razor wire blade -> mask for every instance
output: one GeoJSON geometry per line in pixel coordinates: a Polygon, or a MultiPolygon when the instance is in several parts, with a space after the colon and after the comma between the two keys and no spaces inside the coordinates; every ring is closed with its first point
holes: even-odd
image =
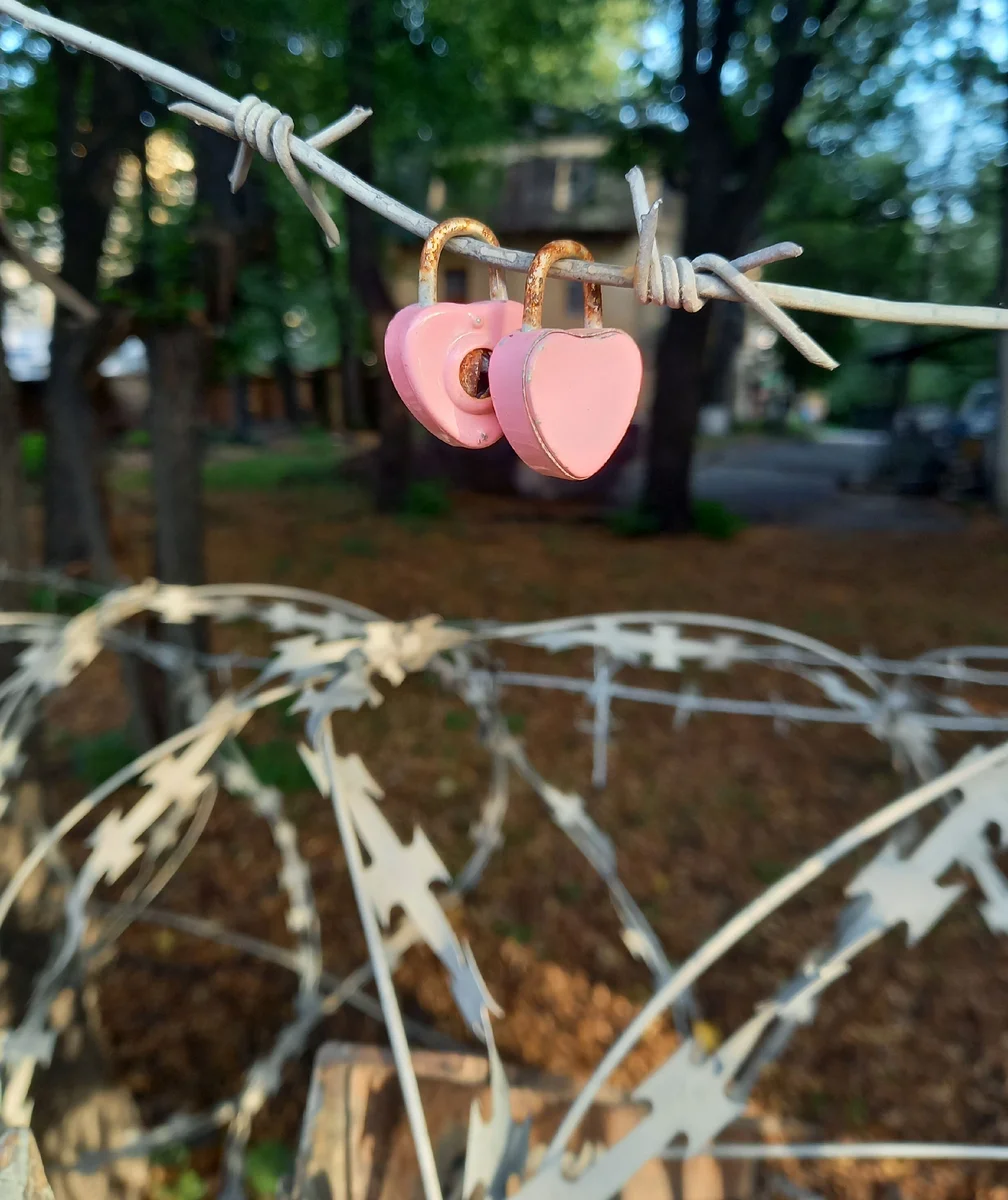
{"type": "MultiPolygon", "coordinates": [[[[781,1054],[795,1029],[813,1020],[821,992],[846,973],[857,954],[900,923],[916,941],[962,896],[939,881],[953,864],[970,871],[985,896],[980,910],[994,932],[1006,928],[1008,888],[984,831],[1004,827],[1007,775],[1002,759],[974,755],[943,775],[935,735],[946,727],[988,731],[1008,728],[1008,718],[979,715],[963,697],[929,692],[923,681],[1003,687],[1001,675],[968,664],[999,659],[998,648],[966,647],[901,664],[851,656],[779,627],[703,614],[624,614],[520,626],[451,626],[432,618],[398,624],[317,593],[270,587],[167,587],[149,582],[102,595],[92,607],[68,620],[5,613],[0,639],[23,644],[12,673],[0,686],[0,788],[24,766],[22,746],[44,696],[73,680],[107,644],[153,658],[187,691],[193,724],[90,793],[37,844],[0,897],[0,922],[6,917],[26,877],[79,821],[129,781],[145,791],[129,810],[108,813],[89,841],[89,855],[66,897],[64,935],[38,978],[21,1023],[4,1036],[2,1119],[9,1124],[28,1123],[33,1072],[51,1058],[56,1034],[48,1025],[49,1006],[86,956],[84,937],[97,886],[149,861],[147,876],[180,845],[218,785],[243,798],[269,826],[278,852],[299,984],[294,1017],[280,1032],[270,1053],[249,1068],[241,1094],[200,1117],[175,1118],[117,1151],[84,1159],[77,1166],[92,1169],[116,1154],[142,1154],[169,1138],[226,1126],[226,1192],[238,1196],[251,1120],[280,1084],[284,1063],[301,1053],[314,1026],[353,993],[345,986],[323,989],[320,926],[308,871],[278,791],[260,784],[236,740],[252,714],[281,700],[305,716],[304,758],[318,790],[344,809],[343,840],[368,851],[357,880],[360,912],[386,931],[370,963],[352,976],[358,991],[376,971],[389,978],[406,947],[422,940],[438,956],[466,1025],[487,1045],[493,1088],[492,1116],[471,1121],[465,1196],[479,1184],[500,1196],[512,1175],[523,1175],[527,1136],[511,1122],[492,1032],[493,1002],[469,948],[459,941],[444,915],[503,845],[510,772],[530,783],[549,815],[605,882],[622,924],[624,944],[653,972],[656,1000],[665,996],[684,1037],[680,1049],[632,1094],[650,1113],[625,1139],[591,1160],[577,1179],[578,1195],[606,1197],[679,1134],[693,1151],[706,1145],[743,1110],[760,1069],[781,1054]],[[595,776],[610,735],[612,700],[670,703],[679,719],[701,711],[752,712],[752,702],[702,697],[694,681],[676,693],[617,684],[621,668],[719,672],[746,665],[776,670],[820,691],[821,706],[765,701],[776,721],[844,719],[883,739],[929,792],[924,805],[943,800],[942,814],[928,831],[909,810],[871,863],[854,878],[832,945],[812,951],[794,978],[718,1049],[708,1054],[690,1034],[699,1013],[688,986],[617,874],[615,845],[589,816],[582,797],[558,789],[536,770],[502,715],[501,700],[506,687],[557,685],[583,694],[594,710],[595,776]],[[393,685],[428,669],[475,710],[492,763],[491,791],[473,828],[474,853],[446,894],[431,889],[452,879],[420,827],[402,844],[381,811],[381,790],[359,758],[334,753],[331,723],[335,712],[383,703],[380,681],[393,685]],[[200,618],[257,620],[275,636],[273,655],[262,665],[233,658],[227,665],[254,675],[246,687],[211,698],[210,678],[222,668],[174,645],[167,656],[122,626],[144,612],[176,625],[200,618]],[[489,651],[509,643],[555,652],[582,649],[592,653],[592,679],[534,676],[502,670],[489,651]],[[396,906],[406,914],[394,930],[389,917],[396,906]]],[[[559,1195],[568,1187],[560,1142],[547,1152],[518,1194],[559,1195]]],[[[405,1027],[392,993],[379,987],[385,1021],[405,1027]]],[[[571,1106],[575,1115],[617,1063],[603,1063],[604,1071],[571,1106]]],[[[413,1112],[414,1138],[425,1137],[422,1112],[413,1112]]],[[[891,828],[869,829],[857,844],[891,828]]],[[[143,912],[145,892],[127,919],[143,912]]]]}

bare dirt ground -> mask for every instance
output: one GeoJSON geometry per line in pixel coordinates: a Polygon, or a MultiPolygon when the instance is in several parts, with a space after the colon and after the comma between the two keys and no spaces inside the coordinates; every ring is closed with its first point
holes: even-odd
{"type": "MultiPolygon", "coordinates": [[[[780,623],[844,648],[906,657],[939,645],[1007,642],[1008,533],[977,519],[952,533],[850,533],[774,528],[750,529],[729,543],[622,539],[561,509],[458,497],[451,517],[425,522],[362,515],[339,488],[210,494],[208,563],[213,581],[270,581],[321,589],[399,619],[427,614],[524,620],[624,609],[713,611],[780,623]]],[[[522,691],[506,700],[532,760],[554,784],[578,791],[618,847],[620,871],[674,959],[681,959],[782,872],[901,790],[884,748],[862,730],[803,727],[782,738],[765,720],[706,715],[674,733],[669,711],[617,704],[608,788],[592,792],[585,706],[577,697],[522,691]]],[[[806,1120],[825,1138],[1004,1142],[1008,1134],[1008,1025],[1000,986],[1008,983],[1008,955],[967,898],[915,949],[897,934],[870,950],[825,997],[818,1019],[765,1076],[753,1100],[760,1109],[806,1120]]],[[[648,994],[647,974],[623,953],[605,890],[524,788],[515,783],[504,847],[465,908],[461,923],[505,1016],[495,1028],[504,1059],[582,1077],[648,994]]],[[[274,967],[155,926],[136,924],[103,975],[102,1011],[117,1069],[153,1123],[178,1109],[196,1111],[231,1093],[292,1011],[293,977],[274,967]]],[[[467,857],[469,827],[486,792],[487,761],[461,703],[414,678],[372,712],[341,715],[336,727],[341,751],[358,751],[387,793],[385,809],[402,837],[420,823],[452,871],[467,857]]],[[[157,904],[289,946],[275,855],[265,827],[237,801],[222,797],[200,842],[157,904]]],[[[703,981],[699,993],[707,1018],[725,1035],[795,970],[804,953],[828,935],[854,865],[849,863],[764,926],[703,981]]],[[[363,943],[332,814],[296,782],[288,800],[311,871],[322,922],[327,970],[342,974],[364,959],[363,943]]],[[[1008,1197],[1008,1168],[839,1163],[791,1174],[826,1195],[849,1197],[1008,1197]]],[[[114,664],[103,658],[53,705],[52,722],[64,738],[83,740],[126,721],[114,664]]],[[[413,951],[396,977],[406,1011],[464,1039],[439,971],[426,954],[413,951]]],[[[256,1137],[295,1140],[310,1063],[307,1054],[256,1124],[256,1137]]],[[[661,1027],[633,1054],[621,1080],[637,1081],[669,1053],[676,1037],[661,1027]]],[[[131,502],[123,518],[135,578],[149,571],[147,519],[131,502]]],[[[347,1010],[325,1023],[320,1039],[382,1040],[380,1026],[347,1010]]],[[[263,715],[249,735],[259,746],[293,742],[295,732],[279,716],[263,715]]],[[[263,638],[231,628],[217,644],[265,650],[263,638]]],[[[544,670],[578,670],[577,660],[508,655],[544,670]]],[[[192,1160],[210,1178],[216,1153],[208,1148],[192,1160]]],[[[80,796],[83,784],[71,780],[66,797],[80,796]]]]}

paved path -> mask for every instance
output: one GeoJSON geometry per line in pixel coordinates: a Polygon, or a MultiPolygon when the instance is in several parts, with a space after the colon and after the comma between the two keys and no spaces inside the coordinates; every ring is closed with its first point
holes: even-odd
{"type": "MultiPolygon", "coordinates": [[[[956,509],[932,500],[870,492],[865,489],[875,462],[887,443],[885,434],[857,431],[829,431],[820,440],[806,442],[795,439],[729,438],[722,442],[708,442],[697,454],[694,471],[694,492],[698,497],[719,501],[752,524],[778,524],[836,530],[944,531],[960,529],[966,520],[956,509]]],[[[620,502],[630,504],[639,493],[644,465],[638,461],[628,468],[620,484],[620,502]]]]}
{"type": "Polygon", "coordinates": [[[757,439],[729,440],[723,445],[707,445],[698,453],[693,484],[697,496],[720,501],[751,522],[794,525],[839,530],[883,530],[921,531],[958,529],[965,520],[954,508],[932,500],[864,491],[878,457],[885,445],[885,435],[837,430],[816,441],[757,439]]]}

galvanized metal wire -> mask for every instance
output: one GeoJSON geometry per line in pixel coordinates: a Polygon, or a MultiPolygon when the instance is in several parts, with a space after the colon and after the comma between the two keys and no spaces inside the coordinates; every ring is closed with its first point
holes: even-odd
{"type": "MultiPolygon", "coordinates": [[[[0,794],[24,765],[21,747],[45,694],[70,682],[105,646],[121,645],[121,623],[145,610],[177,624],[198,618],[257,621],[273,631],[274,652],[244,686],[211,702],[190,656],[177,648],[161,664],[192,683],[192,727],[144,755],[87,796],[35,845],[0,895],[0,924],[30,874],[77,823],[131,780],[147,789],[127,814],[110,813],[92,837],[90,857],[67,894],[65,929],[17,1027],[7,1031],[2,1046],[3,1120],[10,1125],[31,1121],[30,1087],[36,1066],[49,1060],[56,1038],[45,1017],[53,995],[75,977],[97,880],[118,878],[139,857],[176,856],[200,810],[193,802],[213,785],[245,798],[274,833],[295,950],[285,951],[181,915],[143,912],[148,892],[114,912],[123,922],[149,918],[263,956],[299,974],[296,1011],[266,1056],[250,1069],[241,1093],[203,1114],[174,1117],[125,1146],[81,1158],[75,1168],[92,1171],[115,1157],[145,1155],[168,1143],[226,1129],[226,1194],[239,1197],[250,1121],[279,1085],[284,1062],[301,1053],[318,1021],[350,1000],[381,1014],[390,1031],[429,1197],[441,1194],[410,1061],[410,1041],[437,1042],[437,1035],[403,1019],[394,991],[394,968],[408,945],[424,940],[444,963],[458,1005],[496,1063],[491,1024],[495,1007],[468,949],[456,940],[441,911],[458,903],[506,839],[507,777],[514,770],[538,792],[549,815],[605,880],[622,923],[625,947],[650,966],[657,990],[605,1056],[518,1194],[529,1197],[562,1195],[571,1185],[562,1172],[564,1146],[601,1087],[655,1016],[672,1007],[684,1040],[680,1049],[633,1093],[652,1110],[632,1136],[600,1154],[577,1180],[577,1197],[610,1197],[647,1157],[663,1154],[677,1133],[687,1133],[686,1154],[704,1150],[740,1111],[759,1070],[782,1053],[794,1028],[813,1019],[819,993],[847,970],[853,958],[895,924],[906,923],[911,941],[921,937],[961,893],[936,883],[955,862],[972,872],[985,896],[982,912],[993,930],[1008,929],[1008,888],[978,831],[992,820],[1008,824],[1008,744],[974,754],[946,772],[935,740],[942,725],[931,710],[947,696],[927,690],[926,681],[955,687],[959,670],[930,674],[935,666],[1003,658],[998,647],[967,647],[933,653],[908,663],[855,657],[778,627],[704,613],[616,614],[518,626],[478,623],[462,629],[433,619],[396,626],[363,609],[303,590],[265,587],[169,587],[150,582],[97,596],[94,606],[74,618],[12,614],[0,619],[0,639],[23,644],[13,674],[0,685],[0,794]],[[596,750],[610,738],[612,703],[646,702],[678,704],[678,710],[753,713],[752,702],[724,697],[706,707],[697,692],[620,687],[614,678],[624,667],[676,673],[690,666],[717,676],[730,668],[772,670],[820,689],[822,707],[775,702],[763,712],[780,720],[847,720],[886,742],[924,782],[814,855],[742,911],[680,967],[674,966],[616,872],[613,844],[591,819],[580,796],[556,789],[532,764],[500,714],[507,688],[548,685],[551,677],[500,670],[492,648],[510,644],[556,652],[592,648],[595,674],[589,681],[560,677],[563,688],[575,684],[593,707],[596,750]],[[474,852],[449,892],[435,899],[429,884],[449,877],[435,851],[419,831],[407,847],[380,815],[380,790],[358,758],[335,753],[333,714],[383,700],[376,679],[395,685],[415,670],[427,670],[474,708],[493,766],[490,794],[474,830],[474,852]],[[322,794],[331,796],[348,856],[372,960],[341,983],[322,972],[318,918],[307,870],[278,794],[257,782],[234,738],[254,713],[284,699],[305,716],[305,759],[322,794]],[[843,857],[889,830],[895,835],[847,889],[851,899],[833,943],[810,956],[795,978],[711,1055],[691,1035],[699,1014],[689,988],[733,944],[843,857]],[[393,906],[404,909],[405,921],[381,933],[393,906]],[[941,811],[927,830],[915,818],[937,803],[941,811]],[[359,992],[375,977],[379,986],[378,1007],[359,992]]],[[[511,1173],[523,1174],[523,1143],[498,1071],[492,1124],[472,1127],[465,1175],[497,1194],[511,1173]]],[[[900,1157],[900,1143],[878,1148],[841,1145],[793,1148],[801,1157],[900,1157]]],[[[906,1157],[999,1158],[1000,1148],[911,1144],[906,1157]]],[[[789,1148],[714,1146],[709,1151],[720,1157],[788,1158],[789,1148]]],[[[957,726],[982,731],[1002,719],[977,714],[958,696],[957,726]]],[[[984,686],[1004,686],[999,672],[981,672],[984,686]]]]}
{"type": "MultiPolygon", "coordinates": [[[[744,279],[747,271],[802,252],[793,242],[769,248],[730,262],[712,254],[690,260],[660,254],[656,242],[659,201],[650,206],[639,170],[628,177],[641,240],[635,262],[627,267],[566,259],[554,265],[553,274],[567,279],[635,289],[639,299],[694,311],[710,298],[749,303],[809,360],[830,370],[837,362],[779,310],[785,308],[897,323],[1008,331],[1008,311],[999,308],[900,302],[744,279]]],[[[171,106],[174,111],[239,141],[239,152],[231,176],[233,188],[242,185],[253,148],[279,165],[334,245],[339,235],[322,200],[301,176],[297,165],[304,166],[351,198],[420,238],[426,238],[437,223],[370,185],[322,152],[369,117],[371,111],[358,107],[310,138],[295,137],[293,119],[252,95],[239,100],[175,68],[15,0],[0,0],[0,11],[30,29],[128,69],[186,99],[171,106]]],[[[452,244],[457,252],[492,266],[527,272],[533,255],[517,250],[490,246],[473,238],[460,238],[452,244]]]]}

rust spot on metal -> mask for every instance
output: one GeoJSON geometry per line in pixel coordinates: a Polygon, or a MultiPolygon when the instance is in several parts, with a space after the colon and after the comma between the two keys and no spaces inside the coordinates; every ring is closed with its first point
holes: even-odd
{"type": "Polygon", "coordinates": [[[461,386],[468,395],[478,399],[483,399],[490,394],[488,373],[490,358],[490,350],[486,348],[478,348],[471,351],[464,356],[460,365],[459,376],[461,386]]]}
{"type": "Polygon", "coordinates": [[[18,1145],[19,1133],[15,1129],[2,1136],[0,1140],[0,1171],[6,1170],[14,1160],[18,1145]]]}
{"type": "MultiPolygon", "coordinates": [[[[453,217],[442,222],[434,228],[428,236],[421,251],[419,273],[419,303],[427,305],[435,303],[437,298],[437,273],[440,256],[447,242],[457,237],[466,236],[477,237],[493,247],[499,247],[499,241],[491,229],[477,219],[466,217],[453,217]]],[[[493,299],[507,299],[507,294],[502,271],[498,268],[490,268],[490,292],[493,299]]]]}
{"type": "MultiPolygon", "coordinates": [[[[546,279],[551,268],[562,259],[578,259],[589,262],[594,261],[591,253],[581,243],[568,239],[561,239],[549,243],[538,251],[530,266],[526,281],[523,312],[523,330],[542,328],[542,308],[546,279]]],[[[602,326],[602,297],[600,284],[595,283],[584,283],[585,309],[585,326],[595,328],[602,326]]]]}

